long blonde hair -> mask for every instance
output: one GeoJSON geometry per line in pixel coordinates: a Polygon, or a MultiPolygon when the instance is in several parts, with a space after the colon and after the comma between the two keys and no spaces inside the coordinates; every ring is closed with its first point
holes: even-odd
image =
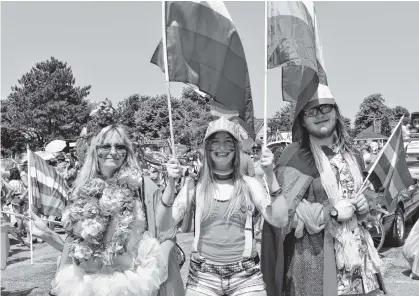
{"type": "Polygon", "coordinates": [[[90,180],[97,177],[100,177],[101,175],[98,162],[97,146],[102,145],[105,139],[108,134],[117,133],[122,139],[127,151],[124,162],[119,171],[124,168],[141,170],[136,159],[132,143],[128,136],[126,131],[124,127],[120,125],[110,125],[103,128],[97,135],[93,137],[89,146],[85,161],[74,183],[75,184],[73,193],[75,193],[81,188],[90,180]]]}
{"type": "MultiPolygon", "coordinates": [[[[201,222],[209,218],[211,213],[214,211],[216,190],[215,185],[215,179],[213,174],[214,166],[210,153],[210,149],[211,143],[217,133],[215,133],[206,140],[204,145],[203,166],[203,170],[198,183],[198,187],[196,199],[200,199],[200,205],[204,205],[201,209],[201,222]]],[[[240,164],[241,162],[241,144],[232,136],[234,145],[235,153],[233,159],[233,177],[234,191],[233,191],[223,220],[228,221],[234,213],[236,211],[241,208],[242,204],[246,201],[250,193],[249,187],[243,177],[240,164]]]]}

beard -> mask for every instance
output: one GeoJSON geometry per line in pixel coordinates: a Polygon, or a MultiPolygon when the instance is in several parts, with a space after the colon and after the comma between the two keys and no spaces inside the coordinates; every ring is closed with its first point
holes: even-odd
{"type": "Polygon", "coordinates": [[[306,128],[309,134],[315,138],[318,139],[324,139],[329,137],[332,136],[336,129],[336,121],[333,121],[335,122],[327,126],[319,127],[321,128],[316,127],[306,126],[306,128]]]}

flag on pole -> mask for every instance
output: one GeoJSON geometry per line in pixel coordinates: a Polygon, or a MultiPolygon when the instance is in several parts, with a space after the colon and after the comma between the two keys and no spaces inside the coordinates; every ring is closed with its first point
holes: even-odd
{"type": "Polygon", "coordinates": [[[402,130],[402,118],[397,125],[388,141],[381,151],[375,162],[369,170],[369,177],[375,178],[379,179],[383,188],[385,188],[386,195],[385,197],[389,205],[391,204],[394,199],[398,196],[401,191],[414,184],[406,163],[402,130]]]}
{"type": "Polygon", "coordinates": [[[49,165],[40,157],[28,149],[28,157],[30,158],[28,170],[29,168],[29,181],[31,185],[32,197],[32,203],[38,210],[38,212],[46,216],[53,215],[57,217],[60,217],[66,205],[67,195],[67,190],[64,179],[57,172],[54,167],[49,165]]]}
{"type": "MultiPolygon", "coordinates": [[[[221,110],[225,110],[229,113],[238,113],[237,119],[242,125],[250,136],[254,139],[254,113],[248,68],[242,43],[229,13],[222,1],[167,1],[165,6],[166,12],[166,38],[168,62],[169,81],[182,82],[196,87],[202,92],[210,96],[216,102],[213,114],[216,118],[221,110]]],[[[152,57],[151,62],[164,70],[163,42],[160,42],[152,57]]]]}
{"type": "Polygon", "coordinates": [[[294,102],[298,102],[298,105],[305,106],[309,100],[315,101],[314,95],[320,98],[330,97],[332,96],[328,87],[318,30],[316,16],[313,1],[268,1],[268,70],[277,67],[282,67],[282,93],[284,101],[294,102]]]}

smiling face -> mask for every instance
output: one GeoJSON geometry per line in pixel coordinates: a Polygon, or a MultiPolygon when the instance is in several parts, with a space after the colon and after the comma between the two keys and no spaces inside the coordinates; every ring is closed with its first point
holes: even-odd
{"type": "Polygon", "coordinates": [[[99,168],[101,173],[106,176],[110,176],[120,169],[124,162],[126,158],[127,154],[127,148],[121,136],[115,131],[110,131],[105,137],[102,144],[97,147],[98,160],[99,168]]]}
{"type": "Polygon", "coordinates": [[[317,115],[312,117],[305,115],[303,117],[303,124],[309,133],[309,134],[318,139],[322,139],[330,137],[334,133],[336,126],[337,117],[336,116],[336,111],[334,107],[330,112],[324,114],[318,110],[317,115]]]}
{"type": "Polygon", "coordinates": [[[214,164],[214,167],[219,170],[223,170],[231,168],[233,160],[235,153],[235,144],[233,138],[229,133],[225,132],[217,132],[214,136],[210,141],[211,141],[209,150],[211,159],[214,164]]]}

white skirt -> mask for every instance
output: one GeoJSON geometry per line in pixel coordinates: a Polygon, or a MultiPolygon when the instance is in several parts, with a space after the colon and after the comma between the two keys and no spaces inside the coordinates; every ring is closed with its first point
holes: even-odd
{"type": "Polygon", "coordinates": [[[139,244],[137,258],[135,259],[138,264],[134,269],[128,269],[121,271],[121,268],[115,268],[112,271],[108,266],[105,273],[104,268],[93,273],[89,267],[89,274],[84,269],[75,264],[65,265],[60,268],[56,275],[53,285],[53,293],[58,296],[155,296],[161,284],[166,281],[168,274],[168,268],[166,265],[159,242],[147,232],[146,232],[139,244]]]}

